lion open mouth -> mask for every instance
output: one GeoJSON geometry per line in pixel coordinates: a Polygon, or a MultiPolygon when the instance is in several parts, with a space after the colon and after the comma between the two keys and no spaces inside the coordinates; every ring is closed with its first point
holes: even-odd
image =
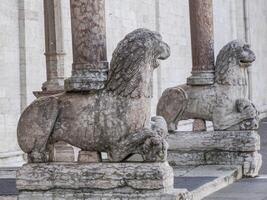
{"type": "Polygon", "coordinates": [[[254,60],[240,60],[239,62],[241,67],[249,67],[253,64],[251,63],[254,62],[254,60]]]}

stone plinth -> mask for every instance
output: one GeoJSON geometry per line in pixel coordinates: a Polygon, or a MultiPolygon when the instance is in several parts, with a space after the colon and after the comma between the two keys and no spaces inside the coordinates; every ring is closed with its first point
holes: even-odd
{"type": "Polygon", "coordinates": [[[186,190],[173,190],[173,170],[166,161],[161,163],[95,163],[85,164],[71,163],[73,164],[53,163],[25,164],[17,173],[17,188],[19,191],[19,200],[34,199],[58,200],[65,199],[74,199],[78,200],[93,199],[115,199],[115,197],[121,199],[175,199],[180,196],[184,199],[190,199],[186,190]]]}
{"type": "Polygon", "coordinates": [[[261,156],[258,152],[260,149],[260,137],[256,131],[214,131],[192,132],[188,132],[178,131],[168,137],[169,148],[168,153],[168,160],[172,166],[187,165],[199,166],[200,165],[243,165],[243,175],[245,176],[252,177],[257,176],[259,171],[262,164],[261,156]]]}
{"type": "Polygon", "coordinates": [[[256,151],[260,149],[260,137],[256,131],[210,131],[194,132],[182,131],[178,131],[173,134],[170,134],[168,138],[169,150],[172,151],[215,151],[213,150],[230,151],[251,152],[256,151]]]}

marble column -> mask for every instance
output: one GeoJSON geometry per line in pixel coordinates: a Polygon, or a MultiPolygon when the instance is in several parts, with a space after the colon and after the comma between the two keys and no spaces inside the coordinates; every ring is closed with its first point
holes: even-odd
{"type": "Polygon", "coordinates": [[[213,11],[212,0],[189,0],[190,20],[191,39],[192,55],[192,76],[187,79],[187,84],[192,85],[209,85],[214,83],[214,46],[213,23],[213,11]]]}
{"type": "MultiPolygon", "coordinates": [[[[189,0],[190,23],[191,37],[192,59],[192,69],[191,76],[187,80],[187,84],[197,86],[206,85],[210,85],[214,83],[214,45],[213,22],[213,11],[212,0],[189,0]]],[[[200,119],[195,119],[193,125],[193,131],[202,131],[206,130],[206,124],[204,120],[200,119]]]]}
{"type": "Polygon", "coordinates": [[[70,0],[71,6],[71,17],[72,33],[73,51],[73,55],[72,76],[65,81],[65,90],[77,92],[82,91],[92,91],[102,89],[107,79],[108,65],[106,51],[106,41],[105,18],[105,0],[70,0]]]}
{"type": "Polygon", "coordinates": [[[43,84],[41,92],[34,92],[35,96],[38,97],[42,96],[49,95],[61,92],[64,90],[64,58],[65,52],[64,54],[63,37],[62,17],[61,4],[61,0],[43,0],[44,11],[45,39],[45,53],[46,61],[47,81],[43,84]]]}

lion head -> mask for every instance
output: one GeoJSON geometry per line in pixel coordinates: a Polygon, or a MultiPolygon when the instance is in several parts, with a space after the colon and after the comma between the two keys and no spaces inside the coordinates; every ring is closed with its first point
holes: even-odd
{"type": "Polygon", "coordinates": [[[158,58],[163,60],[168,58],[170,54],[170,48],[166,43],[162,41],[162,38],[160,34],[146,29],[138,29],[128,34],[122,41],[120,41],[113,53],[109,71],[108,80],[106,86],[107,90],[119,95],[126,97],[139,97],[143,96],[147,97],[151,97],[152,76],[153,70],[159,66],[158,58]]]}
{"type": "Polygon", "coordinates": [[[226,84],[233,85],[237,84],[241,85],[243,84],[247,84],[244,76],[248,67],[255,61],[255,55],[253,51],[251,50],[249,45],[237,40],[234,40],[225,45],[220,51],[218,55],[216,60],[215,73],[215,82],[221,84],[226,84]]]}

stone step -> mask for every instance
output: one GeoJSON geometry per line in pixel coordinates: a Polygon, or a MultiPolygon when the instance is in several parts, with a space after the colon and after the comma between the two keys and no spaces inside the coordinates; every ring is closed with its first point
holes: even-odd
{"type": "Polygon", "coordinates": [[[174,172],[175,176],[174,184],[175,188],[184,188],[188,190],[192,195],[194,200],[200,200],[209,195],[225,187],[242,178],[242,167],[238,165],[227,166],[221,165],[205,165],[196,167],[190,166],[179,166],[174,168],[174,172]]]}
{"type": "Polygon", "coordinates": [[[0,167],[0,179],[6,179],[11,178],[11,179],[16,177],[16,171],[20,168],[16,167],[0,167]]]}

